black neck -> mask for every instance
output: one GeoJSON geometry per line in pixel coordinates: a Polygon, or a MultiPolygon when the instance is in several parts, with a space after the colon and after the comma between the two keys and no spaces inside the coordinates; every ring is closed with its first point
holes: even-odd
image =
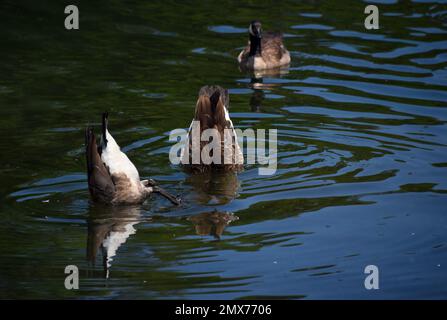
{"type": "Polygon", "coordinates": [[[249,56],[254,56],[257,54],[261,54],[261,38],[254,36],[250,34],[250,49],[249,56]]]}

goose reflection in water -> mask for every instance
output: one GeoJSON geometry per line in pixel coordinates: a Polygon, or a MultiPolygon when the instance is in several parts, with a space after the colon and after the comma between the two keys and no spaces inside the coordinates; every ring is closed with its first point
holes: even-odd
{"type": "Polygon", "coordinates": [[[104,207],[101,206],[93,208],[89,214],[88,221],[87,254],[87,259],[94,267],[99,249],[102,253],[102,262],[105,278],[109,278],[109,271],[114,257],[115,257],[120,246],[124,244],[130,236],[136,233],[134,226],[140,222],[141,214],[141,207],[137,206],[125,206],[104,207]]]}
{"type": "Polygon", "coordinates": [[[240,184],[236,172],[220,172],[211,171],[203,173],[191,175],[186,179],[186,183],[191,185],[195,192],[195,199],[194,200],[201,204],[221,204],[219,205],[227,204],[237,196],[240,184]]]}
{"type": "Polygon", "coordinates": [[[262,103],[265,98],[265,90],[270,90],[281,85],[278,83],[264,83],[264,78],[280,78],[284,75],[289,74],[289,69],[287,65],[286,67],[264,70],[255,71],[248,74],[251,78],[249,86],[253,91],[253,92],[250,98],[250,108],[252,112],[261,112],[262,107],[262,103]]]}
{"type": "Polygon", "coordinates": [[[219,240],[224,230],[230,223],[239,219],[237,216],[230,212],[220,212],[216,210],[214,211],[201,213],[187,218],[194,224],[197,235],[204,236],[210,235],[219,240]]]}

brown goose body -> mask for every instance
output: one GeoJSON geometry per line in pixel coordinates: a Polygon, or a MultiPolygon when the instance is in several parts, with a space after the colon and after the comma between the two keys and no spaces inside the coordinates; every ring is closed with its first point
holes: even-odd
{"type": "MultiPolygon", "coordinates": [[[[188,135],[187,148],[182,151],[182,162],[185,168],[193,172],[205,172],[209,170],[230,171],[240,171],[243,167],[243,156],[237,140],[237,136],[232,122],[229,116],[229,94],[227,90],[219,86],[205,86],[200,89],[193,120],[188,135]],[[194,123],[200,124],[200,136],[206,129],[215,129],[219,133],[220,139],[219,143],[221,156],[219,163],[204,164],[201,158],[200,163],[194,164],[192,159],[193,145],[191,134],[194,123]],[[229,131],[232,135],[232,140],[227,140],[226,135],[229,131]]],[[[202,141],[199,146],[201,155],[204,148],[208,147],[208,141],[202,141]]]]}
{"type": "Polygon", "coordinates": [[[85,134],[86,142],[86,149],[87,171],[88,185],[91,196],[94,201],[115,205],[122,205],[139,204],[145,201],[148,196],[153,192],[159,193],[167,198],[173,203],[178,204],[179,200],[154,184],[148,180],[144,180],[140,181],[139,173],[134,165],[122,151],[114,139],[110,134],[107,127],[108,119],[106,112],[103,116],[101,142],[99,147],[92,127],[88,127],[85,134]]]}
{"type": "Polygon", "coordinates": [[[275,68],[288,65],[291,60],[289,51],[285,47],[283,41],[283,35],[279,32],[262,32],[261,23],[257,21],[253,21],[249,28],[249,40],[248,44],[241,52],[238,57],[238,62],[242,68],[257,70],[268,69],[275,68]]]}

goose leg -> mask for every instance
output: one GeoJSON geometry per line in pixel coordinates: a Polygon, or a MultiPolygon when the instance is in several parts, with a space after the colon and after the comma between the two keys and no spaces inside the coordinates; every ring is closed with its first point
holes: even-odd
{"type": "Polygon", "coordinates": [[[176,197],[168,192],[162,188],[158,186],[153,186],[153,192],[158,193],[169,200],[170,201],[174,204],[176,205],[180,205],[181,201],[180,198],[176,197]]]}
{"type": "Polygon", "coordinates": [[[151,187],[156,186],[157,182],[156,184],[155,180],[151,179],[145,179],[147,180],[142,180],[141,182],[144,186],[149,187],[151,187]]]}

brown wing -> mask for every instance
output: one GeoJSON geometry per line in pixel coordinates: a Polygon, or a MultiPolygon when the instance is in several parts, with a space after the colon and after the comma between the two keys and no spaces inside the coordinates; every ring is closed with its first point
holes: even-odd
{"type": "Polygon", "coordinates": [[[249,40],[247,45],[243,50],[243,52],[241,58],[242,61],[248,58],[250,51],[250,40],[249,40]]]}
{"type": "Polygon", "coordinates": [[[280,61],[282,57],[285,52],[285,47],[284,49],[282,34],[278,32],[267,32],[263,33],[263,37],[261,43],[262,52],[262,56],[265,61],[280,61]]]}
{"type": "Polygon", "coordinates": [[[99,154],[95,136],[92,128],[88,127],[85,134],[86,140],[86,150],[87,170],[89,191],[93,199],[108,203],[113,199],[116,189],[111,177],[107,169],[104,165],[99,154]]]}

